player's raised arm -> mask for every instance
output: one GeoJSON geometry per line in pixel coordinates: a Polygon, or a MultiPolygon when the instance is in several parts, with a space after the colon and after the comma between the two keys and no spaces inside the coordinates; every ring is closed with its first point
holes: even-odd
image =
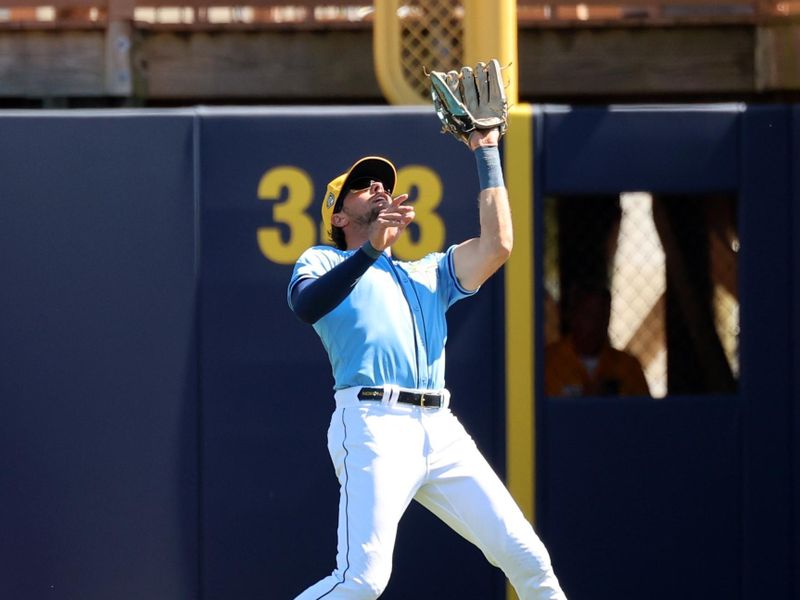
{"type": "Polygon", "coordinates": [[[443,125],[443,130],[468,145],[475,154],[481,188],[479,199],[480,237],[465,241],[457,247],[454,254],[455,271],[461,285],[468,290],[475,290],[509,259],[513,243],[513,232],[507,192],[504,183],[498,147],[499,140],[507,128],[508,107],[500,65],[494,58],[487,64],[479,63],[474,70],[464,66],[460,72],[430,72],[431,92],[436,113],[443,125]]]}
{"type": "Polygon", "coordinates": [[[474,131],[470,137],[470,146],[475,153],[481,190],[479,196],[480,236],[466,241],[459,245],[454,252],[454,264],[457,278],[464,289],[475,290],[504,264],[511,254],[513,243],[513,229],[507,191],[504,184],[497,142],[500,136],[497,129],[486,131],[474,131]]]}

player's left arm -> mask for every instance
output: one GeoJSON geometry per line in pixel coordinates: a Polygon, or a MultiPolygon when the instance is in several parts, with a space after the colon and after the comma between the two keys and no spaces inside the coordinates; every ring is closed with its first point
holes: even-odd
{"type": "Polygon", "coordinates": [[[497,145],[500,137],[497,129],[473,131],[469,139],[470,147],[475,154],[481,186],[479,197],[480,236],[463,242],[456,247],[453,258],[456,275],[462,287],[468,290],[476,290],[509,259],[513,245],[513,229],[507,189],[505,188],[497,145]]]}

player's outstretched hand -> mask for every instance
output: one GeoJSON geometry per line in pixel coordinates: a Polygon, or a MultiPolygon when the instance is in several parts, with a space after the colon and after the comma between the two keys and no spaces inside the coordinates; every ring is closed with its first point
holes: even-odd
{"type": "Polygon", "coordinates": [[[404,206],[403,204],[408,198],[408,194],[402,194],[391,200],[379,213],[375,221],[371,224],[369,237],[371,245],[377,250],[382,251],[393,245],[403,231],[415,218],[414,206],[404,206]]]}

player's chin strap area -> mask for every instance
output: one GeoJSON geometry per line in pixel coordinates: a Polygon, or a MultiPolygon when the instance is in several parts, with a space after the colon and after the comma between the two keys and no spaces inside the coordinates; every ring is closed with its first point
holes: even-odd
{"type": "Polygon", "coordinates": [[[349,407],[363,405],[367,403],[379,403],[385,406],[415,406],[427,409],[444,409],[449,407],[450,393],[446,388],[439,390],[425,390],[405,388],[394,385],[385,385],[378,387],[351,387],[335,391],[335,398],[337,407],[349,407]]]}

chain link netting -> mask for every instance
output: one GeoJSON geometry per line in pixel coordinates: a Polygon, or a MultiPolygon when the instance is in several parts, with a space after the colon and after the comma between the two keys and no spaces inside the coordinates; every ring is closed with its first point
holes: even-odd
{"type": "Polygon", "coordinates": [[[546,198],[544,216],[544,296],[545,389],[549,396],[622,395],[650,395],[724,393],[736,391],[739,374],[739,311],[737,274],[739,244],[734,197],[673,197],[639,192],[610,196],[546,198]]]}
{"type": "Polygon", "coordinates": [[[459,70],[463,63],[463,31],[464,9],[463,3],[458,0],[408,0],[398,12],[400,23],[402,40],[400,60],[404,79],[408,85],[427,101],[429,97],[429,82],[425,74],[425,69],[442,71],[459,70]]]}

